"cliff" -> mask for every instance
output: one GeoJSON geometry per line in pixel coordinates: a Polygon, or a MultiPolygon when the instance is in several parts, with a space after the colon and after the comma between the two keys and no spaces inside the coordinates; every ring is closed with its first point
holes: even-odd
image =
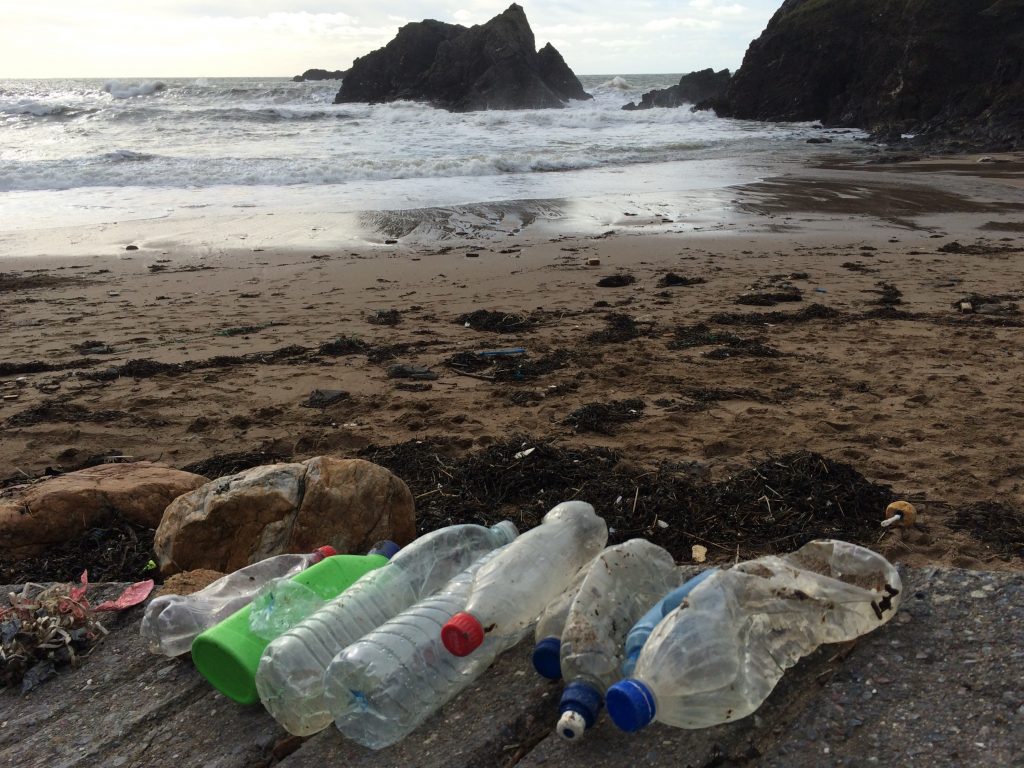
{"type": "Polygon", "coordinates": [[[1024,0],[785,0],[760,37],[750,44],[742,65],[722,98],[705,101],[701,106],[714,108],[721,116],[766,120],[819,120],[830,126],[860,127],[893,137],[906,133],[991,149],[1012,149],[1024,146],[1024,0]]]}

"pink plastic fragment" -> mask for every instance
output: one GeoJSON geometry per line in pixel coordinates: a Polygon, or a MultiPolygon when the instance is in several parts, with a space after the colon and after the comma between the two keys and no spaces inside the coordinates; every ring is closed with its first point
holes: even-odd
{"type": "Polygon", "coordinates": [[[117,611],[124,610],[133,606],[137,605],[145,600],[154,588],[154,581],[151,579],[142,582],[138,582],[130,586],[115,599],[112,601],[106,601],[94,607],[94,611],[117,611]]]}
{"type": "Polygon", "coordinates": [[[69,594],[70,600],[77,602],[81,602],[85,595],[88,588],[88,572],[86,569],[81,575],[80,579],[81,587],[72,587],[69,594]]]}

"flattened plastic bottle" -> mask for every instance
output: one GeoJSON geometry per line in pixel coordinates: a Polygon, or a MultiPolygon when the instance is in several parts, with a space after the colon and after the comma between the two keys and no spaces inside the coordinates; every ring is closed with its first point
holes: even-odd
{"type": "Polygon", "coordinates": [[[367,574],[324,607],[270,642],[261,658],[255,680],[260,700],[273,717],[290,733],[301,736],[311,735],[328,726],[332,720],[323,700],[323,673],[338,652],[418,601],[432,594],[484,554],[513,540],[517,534],[515,526],[508,520],[490,528],[470,524],[451,526],[426,534],[405,547],[386,565],[367,574]]]}
{"type": "Polygon", "coordinates": [[[442,639],[446,648],[455,655],[468,655],[481,646],[488,635],[507,636],[518,635],[537,618],[552,601],[568,588],[577,572],[600,552],[607,540],[607,526],[590,505],[580,500],[560,503],[546,514],[541,524],[521,536],[477,573],[464,611],[455,615],[442,629],[442,639]]]}
{"type": "Polygon", "coordinates": [[[349,646],[336,656],[324,675],[325,700],[338,728],[344,736],[372,749],[381,749],[397,742],[413,731],[433,713],[474,682],[499,654],[518,642],[522,634],[489,638],[477,652],[467,657],[456,657],[447,652],[441,642],[440,628],[464,606],[476,572],[500,554],[499,550],[488,554],[453,579],[438,593],[421,601],[349,646]]]}
{"type": "Polygon", "coordinates": [[[619,679],[619,670],[623,657],[623,644],[627,631],[649,606],[680,580],[672,557],[667,551],[643,539],[633,539],[604,550],[590,566],[568,614],[561,640],[561,671],[567,682],[559,705],[560,717],[555,731],[566,740],[578,739],[597,719],[606,689],[619,679]]]}
{"type": "Polygon", "coordinates": [[[189,651],[193,641],[199,634],[230,616],[248,604],[263,585],[276,578],[289,577],[337,552],[332,547],[323,547],[309,554],[284,554],[262,560],[221,577],[203,589],[190,595],[166,595],[155,598],[146,608],[141,627],[141,635],[149,640],[149,649],[152,653],[170,656],[178,656],[189,651]]]}
{"type": "Polygon", "coordinates": [[[784,557],[766,556],[714,573],[692,591],[685,601],[656,627],[641,652],[633,677],[614,684],[605,695],[609,713],[616,725],[627,731],[636,731],[655,720],[681,728],[702,728],[740,719],[754,712],[767,698],[786,669],[822,644],[849,641],[886,623],[897,611],[902,587],[898,571],[880,555],[859,546],[840,541],[817,540],[784,557]]]}

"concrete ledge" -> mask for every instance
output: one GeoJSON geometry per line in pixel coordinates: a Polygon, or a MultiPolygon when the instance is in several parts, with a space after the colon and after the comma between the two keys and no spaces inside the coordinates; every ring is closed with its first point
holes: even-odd
{"type": "Polygon", "coordinates": [[[905,598],[900,612],[886,627],[849,645],[825,647],[790,671],[757,714],[731,725],[692,732],[657,725],[635,736],[620,732],[604,717],[582,742],[570,745],[552,735],[560,687],[533,674],[526,643],[504,655],[484,677],[402,743],[376,753],[346,741],[332,728],[307,740],[290,737],[260,707],[242,708],[210,689],[185,656],[175,661],[149,655],[139,634],[140,608],[107,622],[111,633],[80,669],[65,672],[24,697],[8,690],[0,694],[0,766],[172,766],[178,768],[347,765],[352,768],[498,766],[707,766],[734,763],[781,767],[902,765],[955,766],[978,764],[1014,766],[1024,751],[1024,574],[935,569],[904,570],[905,598]]]}

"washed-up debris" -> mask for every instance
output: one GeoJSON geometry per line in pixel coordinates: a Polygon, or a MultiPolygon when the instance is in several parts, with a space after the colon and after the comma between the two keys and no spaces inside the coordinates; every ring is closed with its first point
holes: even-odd
{"type": "Polygon", "coordinates": [[[393,326],[401,323],[401,315],[400,310],[392,309],[386,310],[377,310],[366,319],[371,324],[378,325],[393,326]]]}
{"type": "Polygon", "coordinates": [[[510,382],[530,380],[557,370],[565,366],[569,359],[569,353],[563,350],[555,350],[554,352],[533,360],[524,354],[513,354],[501,356],[486,355],[474,352],[462,352],[456,353],[445,360],[444,365],[461,374],[496,381],[510,382]]]}
{"type": "Polygon", "coordinates": [[[6,422],[10,426],[29,426],[41,423],[53,422],[68,423],[82,422],[101,423],[108,423],[128,418],[131,415],[124,411],[110,410],[91,411],[87,407],[80,404],[68,402],[62,398],[47,399],[39,404],[11,416],[6,422]]]}
{"type": "Polygon", "coordinates": [[[842,313],[835,309],[818,303],[813,303],[795,312],[788,313],[779,311],[763,313],[721,313],[713,314],[708,320],[713,323],[723,325],[753,325],[795,323],[821,319],[833,319],[841,317],[842,313]]]}
{"type": "Polygon", "coordinates": [[[231,337],[255,333],[270,327],[284,325],[284,323],[276,322],[267,322],[262,324],[231,327],[223,329],[217,332],[216,336],[231,337]]]}
{"type": "Polygon", "coordinates": [[[88,340],[71,346],[81,355],[99,354],[113,354],[116,350],[112,346],[101,340],[88,340]]]}
{"type": "Polygon", "coordinates": [[[668,272],[658,281],[657,286],[660,287],[685,286],[689,286],[706,283],[705,279],[701,277],[688,277],[678,275],[672,272],[668,272]]]}
{"type": "Polygon", "coordinates": [[[500,312],[481,309],[457,316],[454,322],[473,329],[501,333],[513,333],[528,330],[538,324],[535,318],[514,313],[500,312]]]}
{"type": "Polygon", "coordinates": [[[1016,303],[1021,297],[1017,294],[991,294],[991,295],[972,293],[953,302],[952,307],[964,313],[997,314],[1015,315],[1020,313],[1020,306],[1016,303]]]}
{"type": "Polygon", "coordinates": [[[598,343],[621,343],[641,336],[650,331],[653,323],[646,323],[646,328],[642,330],[635,318],[623,313],[610,313],[605,316],[606,325],[604,329],[590,333],[586,336],[587,341],[598,343]]]}
{"type": "Polygon", "coordinates": [[[987,500],[972,503],[956,510],[948,522],[949,528],[967,532],[990,547],[995,552],[1005,557],[1015,556],[1024,558],[1024,511],[1009,503],[987,500]]]}
{"type": "Polygon", "coordinates": [[[778,303],[802,301],[802,292],[797,286],[782,286],[777,289],[748,292],[736,298],[733,302],[737,304],[756,306],[772,306],[778,303]]]}
{"type": "Polygon", "coordinates": [[[782,356],[782,352],[775,348],[756,340],[748,339],[741,339],[704,353],[704,357],[714,360],[721,360],[736,357],[752,357],[773,358],[782,356]]]}
{"type": "Polygon", "coordinates": [[[623,287],[631,285],[637,281],[634,275],[622,273],[605,277],[599,280],[597,284],[598,287],[623,287]]]}
{"type": "Polygon", "coordinates": [[[884,518],[881,522],[881,526],[886,528],[895,525],[902,527],[910,527],[914,525],[917,519],[917,512],[915,507],[909,502],[900,500],[890,503],[886,509],[884,514],[884,518]]]}
{"type": "Polygon", "coordinates": [[[82,571],[78,587],[73,583],[59,583],[45,588],[27,582],[19,592],[7,595],[8,606],[0,607],[0,682],[5,686],[20,686],[21,693],[26,693],[56,675],[61,667],[75,666],[107,632],[96,616],[98,612],[123,610],[144,601],[155,585],[151,580],[133,584],[115,599],[92,606],[86,596],[88,585],[88,573],[82,571]]]}
{"type": "Polygon", "coordinates": [[[269,442],[253,450],[233,452],[216,455],[200,461],[193,462],[182,467],[183,470],[210,478],[218,478],[233,474],[256,466],[286,461],[291,458],[291,453],[283,449],[275,443],[269,442]]]}
{"type": "Polygon", "coordinates": [[[534,527],[553,502],[577,498],[592,503],[613,531],[611,544],[641,535],[666,548],[679,562],[690,558],[693,544],[705,545],[714,556],[731,558],[792,550],[811,539],[832,537],[872,545],[877,544],[879,513],[894,498],[890,487],[871,483],[852,467],[806,451],[771,457],[714,484],[702,480],[704,468],[688,463],[663,463],[655,467],[622,468],[620,453],[604,447],[571,448],[520,434],[471,454],[462,454],[450,440],[415,440],[396,445],[366,448],[360,456],[390,469],[404,480],[417,500],[417,525],[420,533],[457,522],[496,522],[507,516],[522,530],[534,527]],[[536,449],[528,457],[514,458],[528,447],[536,449]]]}
{"type": "Polygon", "coordinates": [[[577,432],[595,432],[601,434],[609,435],[614,433],[616,425],[641,418],[646,404],[640,399],[633,398],[605,403],[589,403],[574,411],[566,418],[566,422],[573,426],[577,432]]]}
{"type": "Polygon", "coordinates": [[[526,354],[526,349],[522,347],[516,347],[512,348],[479,351],[475,354],[485,357],[502,357],[522,355],[526,354]]]}
{"type": "Polygon", "coordinates": [[[367,344],[360,340],[346,337],[342,337],[332,341],[323,343],[318,348],[317,353],[321,355],[332,356],[340,356],[364,353],[367,348],[367,344]]]}
{"type": "Polygon", "coordinates": [[[435,380],[439,378],[438,374],[423,366],[408,364],[397,364],[387,367],[387,373],[388,378],[400,378],[422,380],[435,380]]]}
{"type": "Polygon", "coordinates": [[[700,346],[728,345],[739,344],[744,340],[730,332],[712,330],[709,326],[703,323],[699,323],[691,326],[678,326],[675,330],[673,340],[667,344],[669,349],[687,349],[700,346]]]}
{"type": "Polygon", "coordinates": [[[313,408],[325,408],[335,403],[349,398],[350,396],[348,392],[342,390],[330,389],[314,389],[304,402],[300,404],[302,407],[313,408]]]}

